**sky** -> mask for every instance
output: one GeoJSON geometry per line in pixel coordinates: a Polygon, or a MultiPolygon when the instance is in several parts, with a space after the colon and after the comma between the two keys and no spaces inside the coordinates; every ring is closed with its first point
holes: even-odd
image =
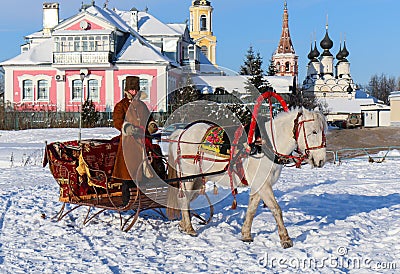
{"type": "MultiPolygon", "coordinates": [[[[304,81],[308,61],[307,56],[310,50],[311,42],[316,39],[320,53],[319,43],[325,35],[325,27],[328,17],[329,34],[334,43],[331,53],[335,56],[339,49],[340,41],[345,39],[347,48],[350,53],[348,59],[351,65],[351,73],[354,81],[359,84],[367,85],[372,75],[400,76],[400,54],[398,54],[398,46],[400,42],[399,16],[400,0],[287,0],[289,15],[289,28],[296,53],[299,57],[299,82],[304,81]]],[[[250,46],[264,58],[264,70],[267,70],[271,56],[278,46],[282,26],[283,0],[250,0],[246,1],[232,0],[210,0],[213,7],[213,32],[217,39],[217,64],[234,71],[238,71],[244,60],[246,53],[250,46]]],[[[0,11],[0,33],[1,37],[0,52],[0,61],[6,60],[19,54],[19,46],[24,43],[23,37],[42,29],[42,5],[45,0],[19,0],[17,1],[2,1],[0,11]]],[[[147,7],[150,13],[165,23],[172,23],[183,22],[189,18],[189,10],[192,0],[109,0],[109,7],[115,7],[121,10],[128,10],[134,7],[142,11],[147,7]]],[[[65,19],[77,13],[83,0],[59,0],[60,6],[60,18],[65,19]]],[[[106,0],[97,0],[95,5],[102,6],[106,0]]],[[[89,4],[91,0],[85,0],[89,4]]]]}
{"type": "MultiPolygon", "coordinates": [[[[178,220],[168,221],[151,211],[144,211],[128,233],[120,231],[118,212],[105,211],[86,225],[82,224],[88,209],[80,207],[58,222],[52,218],[63,205],[58,200],[59,188],[48,167],[42,168],[44,140],[50,142],[70,140],[72,136],[77,136],[77,128],[59,129],[52,128],[0,132],[0,273],[8,274],[21,273],[101,273],[108,274],[131,273],[328,273],[397,273],[400,265],[400,223],[400,200],[399,187],[400,173],[391,171],[400,169],[400,151],[393,149],[383,163],[370,163],[366,157],[355,159],[342,159],[340,166],[329,162],[322,168],[311,168],[308,164],[300,168],[284,167],[279,180],[274,186],[275,195],[282,210],[285,224],[295,246],[285,250],[281,247],[275,221],[269,209],[259,206],[252,227],[253,243],[241,242],[241,230],[250,193],[247,188],[239,188],[237,210],[231,210],[232,197],[229,189],[218,188],[219,194],[214,196],[212,183],[207,191],[211,200],[221,195],[227,197],[214,205],[215,212],[210,223],[203,226],[193,217],[193,224],[199,235],[194,237],[181,233],[178,228],[178,220]]],[[[82,132],[84,138],[107,139],[118,134],[115,128],[86,128],[82,132]]],[[[375,159],[381,159],[386,152],[382,151],[375,159]]],[[[122,213],[125,218],[130,215],[122,213]]],[[[208,212],[200,210],[200,214],[208,212]]]]}

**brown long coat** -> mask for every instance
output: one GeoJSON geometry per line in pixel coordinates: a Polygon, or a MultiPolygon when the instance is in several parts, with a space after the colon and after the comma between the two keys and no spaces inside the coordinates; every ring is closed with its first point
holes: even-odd
{"type": "MultiPolygon", "coordinates": [[[[143,161],[144,149],[144,142],[145,144],[144,136],[138,137],[121,135],[121,137],[118,149],[115,163],[112,177],[124,180],[136,180],[141,178],[141,165],[143,161]]],[[[147,107],[146,104],[139,100],[133,100],[131,101],[126,97],[115,105],[113,115],[114,127],[120,131],[122,131],[122,126],[125,121],[130,123],[137,127],[142,127],[147,133],[147,125],[150,120],[153,120],[147,107]]]]}

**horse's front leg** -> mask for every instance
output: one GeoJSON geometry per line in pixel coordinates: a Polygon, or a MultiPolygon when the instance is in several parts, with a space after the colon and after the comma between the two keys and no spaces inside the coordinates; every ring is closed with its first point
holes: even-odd
{"type": "Polygon", "coordinates": [[[281,244],[283,248],[288,248],[293,246],[293,243],[291,239],[288,234],[287,230],[284,224],[282,215],[282,211],[279,205],[276,200],[275,196],[273,192],[272,187],[269,183],[264,183],[264,184],[258,193],[271,211],[276,221],[278,228],[278,233],[280,238],[281,244]]]}
{"type": "Polygon", "coordinates": [[[252,236],[251,235],[251,229],[253,220],[258,206],[260,201],[260,196],[257,194],[252,194],[254,195],[250,195],[249,200],[248,206],[244,223],[242,227],[242,232],[241,230],[242,236],[242,241],[247,242],[252,242],[253,240],[252,236]]]}

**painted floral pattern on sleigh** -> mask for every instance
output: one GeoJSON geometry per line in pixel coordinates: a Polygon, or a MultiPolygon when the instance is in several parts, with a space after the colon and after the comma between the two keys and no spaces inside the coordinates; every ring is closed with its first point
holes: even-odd
{"type": "MultiPolygon", "coordinates": [[[[110,182],[112,171],[114,165],[116,153],[119,141],[118,136],[110,140],[83,140],[80,145],[78,141],[56,142],[46,145],[46,151],[43,166],[45,166],[49,163],[51,173],[60,187],[60,193],[59,200],[62,202],[68,202],[89,199],[93,196],[98,194],[105,193],[106,184],[110,182]]],[[[114,184],[108,185],[110,192],[116,194],[121,192],[120,185],[114,184]]]]}
{"type": "Polygon", "coordinates": [[[221,126],[213,125],[215,126],[210,127],[204,136],[204,137],[201,143],[201,150],[206,151],[220,157],[229,158],[230,156],[230,144],[229,139],[225,132],[223,128],[219,127],[221,126]]]}

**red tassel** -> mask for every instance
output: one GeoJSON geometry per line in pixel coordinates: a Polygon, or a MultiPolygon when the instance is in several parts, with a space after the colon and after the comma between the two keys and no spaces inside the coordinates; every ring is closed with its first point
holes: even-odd
{"type": "Polygon", "coordinates": [[[232,203],[231,209],[235,210],[237,208],[237,204],[236,197],[235,197],[232,203]]]}
{"type": "Polygon", "coordinates": [[[184,198],[185,197],[184,193],[182,189],[179,189],[178,197],[180,198],[184,198]]]}
{"type": "Polygon", "coordinates": [[[214,183],[214,186],[213,191],[214,195],[218,195],[218,189],[216,185],[214,183]]]}

